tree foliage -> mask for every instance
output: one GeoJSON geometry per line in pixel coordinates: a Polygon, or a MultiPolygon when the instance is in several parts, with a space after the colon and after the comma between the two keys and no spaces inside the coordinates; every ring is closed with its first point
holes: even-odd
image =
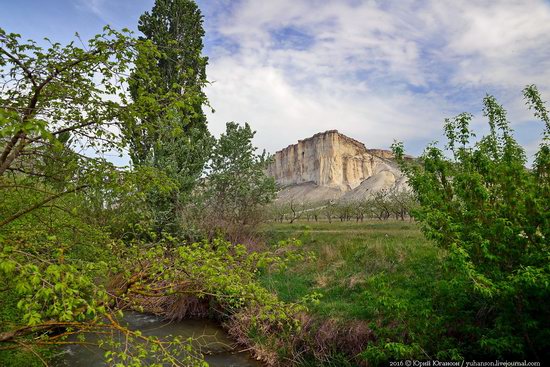
{"type": "MultiPolygon", "coordinates": [[[[122,201],[139,192],[135,173],[121,171],[101,157],[102,153],[120,151],[124,145],[118,133],[120,127],[136,116],[136,110],[126,97],[127,78],[136,55],[156,52],[151,44],[133,39],[126,34],[106,28],[104,33],[95,37],[82,47],[52,43],[45,50],[33,41],[21,42],[19,35],[0,32],[0,196],[0,278],[1,290],[0,362],[4,362],[4,352],[18,349],[29,350],[37,356],[39,348],[72,342],[66,338],[71,335],[118,330],[132,340],[141,340],[147,342],[139,346],[138,354],[147,353],[161,364],[184,365],[203,365],[202,359],[190,353],[179,362],[167,351],[166,346],[178,344],[185,349],[191,344],[147,338],[125,328],[118,321],[116,304],[103,285],[118,262],[112,251],[122,244],[110,236],[109,223],[102,222],[101,216],[120,205],[122,201]]],[[[113,348],[109,362],[113,364],[132,357],[113,348]]],[[[132,365],[139,365],[137,360],[133,359],[132,365]]]]}
{"type": "MultiPolygon", "coordinates": [[[[157,0],[151,12],[145,12],[140,18],[138,28],[144,35],[143,39],[156,46],[154,53],[145,52],[140,55],[136,68],[130,80],[130,89],[133,100],[143,104],[141,114],[144,118],[135,122],[126,132],[130,147],[130,154],[134,165],[149,163],[158,155],[163,155],[159,150],[162,146],[170,145],[168,141],[161,140],[169,137],[170,129],[176,129],[175,136],[191,133],[195,129],[203,134],[207,134],[205,116],[202,109],[207,102],[203,89],[207,83],[206,74],[207,57],[202,56],[204,30],[202,26],[203,20],[200,10],[194,1],[186,0],[157,0]],[[165,101],[153,109],[150,104],[159,98],[165,101]]],[[[197,171],[203,170],[201,165],[197,171]]]]}
{"type": "MultiPolygon", "coordinates": [[[[19,35],[0,32],[0,193],[0,364],[12,357],[7,351],[28,350],[41,361],[42,348],[70,343],[86,344],[80,337],[88,333],[120,333],[133,348],[123,348],[114,340],[103,345],[109,365],[146,365],[203,366],[202,356],[185,339],[159,340],[125,328],[119,321],[121,305],[133,305],[131,295],[147,292],[167,284],[164,296],[176,296],[179,291],[202,298],[207,291],[228,311],[265,303],[278,312],[288,312],[287,319],[294,326],[293,307],[283,304],[253,280],[261,267],[274,266],[277,260],[266,255],[249,255],[244,248],[222,241],[189,245],[178,238],[166,239],[166,230],[181,228],[178,216],[202,173],[214,142],[207,130],[203,112],[206,58],[201,57],[202,17],[193,1],[158,2],[152,13],[144,16],[140,25],[147,37],[138,40],[109,28],[81,47],[53,43],[45,50],[33,41],[21,42],[19,35]],[[135,166],[123,171],[103,158],[104,154],[120,153],[128,144],[135,166]],[[173,15],[177,30],[174,34],[155,29],[173,15]],[[118,276],[124,277],[125,285],[114,292],[105,285],[118,276]],[[173,14],[169,4],[180,9],[173,14]]],[[[261,205],[272,197],[272,183],[263,173],[267,159],[265,154],[257,155],[251,143],[253,133],[250,128],[229,123],[227,132],[218,140],[212,157],[209,184],[195,191],[196,197],[205,192],[208,203],[220,210],[216,215],[224,221],[219,226],[249,224],[261,205]]]]}
{"type": "MultiPolygon", "coordinates": [[[[504,108],[490,95],[484,99],[484,116],[488,118],[491,133],[474,142],[474,134],[469,127],[472,115],[464,113],[445,121],[445,130],[450,157],[434,145],[428,147],[417,165],[400,161],[420,204],[413,216],[422,223],[424,232],[440,246],[450,250],[453,265],[465,272],[471,280],[472,297],[477,297],[478,319],[477,349],[487,355],[504,356],[528,356],[539,358],[549,350],[547,321],[550,316],[542,304],[549,299],[550,269],[549,238],[550,234],[549,155],[549,134],[550,128],[548,112],[535,86],[528,86],[524,91],[527,104],[545,124],[543,138],[531,169],[526,168],[526,153],[515,140],[504,108]]],[[[397,143],[393,148],[397,156],[403,157],[403,146],[397,143]]]]}
{"type": "Polygon", "coordinates": [[[199,212],[195,212],[193,216],[202,218],[202,227],[211,235],[218,231],[230,236],[233,241],[240,241],[249,228],[254,229],[264,216],[262,212],[267,204],[274,199],[276,189],[274,179],[266,175],[267,165],[270,159],[265,152],[258,153],[252,142],[255,133],[248,124],[240,125],[230,121],[226,126],[226,131],[217,139],[212,151],[205,178],[197,193],[196,202],[201,203],[199,212]]]}
{"type": "Polygon", "coordinates": [[[74,148],[107,151],[119,147],[114,128],[126,117],[124,88],[121,84],[133,53],[128,36],[106,28],[106,32],[90,40],[86,49],[76,47],[73,42],[64,47],[57,43],[51,43],[48,49],[44,50],[34,42],[20,43],[18,34],[8,34],[0,29],[0,81],[2,88],[0,95],[0,135],[2,150],[0,154],[0,177],[6,177],[6,173],[20,173],[35,177],[41,175],[53,180],[69,181],[82,176],[76,167],[83,167],[82,155],[76,153],[74,148]],[[49,162],[63,160],[61,167],[48,166],[49,162]],[[68,146],[74,151],[66,155],[68,146]],[[54,172],[58,168],[62,172],[54,172]],[[80,159],[80,163],[73,162],[80,159]]]}
{"type": "Polygon", "coordinates": [[[130,120],[123,130],[130,149],[129,153],[134,166],[149,166],[165,172],[169,179],[173,180],[176,185],[175,190],[163,195],[153,192],[149,192],[149,199],[158,229],[176,231],[178,227],[177,212],[197,183],[207,161],[212,143],[212,139],[208,131],[203,108],[208,102],[203,89],[207,83],[206,76],[207,57],[202,56],[204,30],[202,26],[203,19],[199,9],[194,1],[186,0],[157,0],[151,12],[144,13],[140,18],[138,28],[143,34],[142,40],[156,47],[142,50],[136,59],[136,67],[129,81],[131,95],[136,108],[139,112],[138,117],[130,120]]]}

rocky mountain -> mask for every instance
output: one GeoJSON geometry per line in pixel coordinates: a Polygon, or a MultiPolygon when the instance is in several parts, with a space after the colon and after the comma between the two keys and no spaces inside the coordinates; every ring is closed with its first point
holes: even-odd
{"type": "Polygon", "coordinates": [[[315,202],[338,199],[351,200],[359,200],[379,190],[392,188],[405,189],[406,183],[403,176],[396,165],[391,151],[379,149],[367,149],[363,143],[342,134],[335,130],[330,130],[312,136],[275,153],[273,162],[268,168],[268,174],[273,177],[281,187],[278,197],[278,201],[286,201],[295,200],[307,202],[315,202]]]}

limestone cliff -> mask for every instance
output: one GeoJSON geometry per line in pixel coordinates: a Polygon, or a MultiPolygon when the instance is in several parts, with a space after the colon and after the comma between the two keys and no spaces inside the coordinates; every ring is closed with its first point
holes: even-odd
{"type": "Polygon", "coordinates": [[[382,171],[391,171],[391,151],[377,149],[367,150],[363,143],[359,142],[340,133],[336,130],[330,130],[297,142],[276,153],[274,157],[274,162],[268,167],[268,174],[275,178],[278,184],[286,186],[308,183],[313,183],[320,187],[325,187],[345,192],[355,189],[366,179],[382,171]]]}

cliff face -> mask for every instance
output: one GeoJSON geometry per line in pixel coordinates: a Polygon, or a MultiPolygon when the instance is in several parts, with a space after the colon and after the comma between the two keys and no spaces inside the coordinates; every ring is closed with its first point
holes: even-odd
{"type": "Polygon", "coordinates": [[[343,192],[355,189],[367,178],[383,170],[391,169],[388,165],[388,160],[391,156],[391,152],[384,150],[367,150],[363,144],[342,134],[335,130],[330,130],[300,141],[296,144],[291,145],[275,154],[274,161],[268,168],[268,174],[274,178],[281,185],[286,186],[312,182],[319,186],[337,189],[343,192]]]}

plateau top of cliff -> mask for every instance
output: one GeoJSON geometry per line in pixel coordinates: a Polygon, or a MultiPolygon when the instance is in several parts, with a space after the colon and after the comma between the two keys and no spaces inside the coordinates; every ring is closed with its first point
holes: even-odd
{"type": "Polygon", "coordinates": [[[324,137],[328,135],[337,135],[339,139],[356,147],[360,150],[362,150],[370,154],[383,158],[387,159],[391,159],[393,155],[392,151],[387,149],[381,149],[377,148],[369,149],[365,146],[365,144],[342,133],[341,133],[336,129],[326,130],[326,131],[317,133],[307,138],[299,139],[297,143],[291,144],[286,147],[275,152],[275,154],[281,153],[296,146],[301,143],[305,143],[319,139],[324,137]]]}

